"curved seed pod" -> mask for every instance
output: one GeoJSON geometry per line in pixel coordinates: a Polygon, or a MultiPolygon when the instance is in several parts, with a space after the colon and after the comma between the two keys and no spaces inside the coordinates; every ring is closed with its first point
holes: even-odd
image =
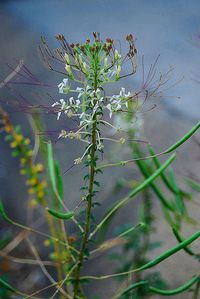
{"type": "MultiPolygon", "coordinates": [[[[172,230],[176,238],[179,243],[184,241],[184,238],[183,238],[175,227],[173,227],[172,230]]],[[[187,252],[189,255],[194,256],[195,256],[195,253],[188,247],[184,247],[186,248],[183,248],[185,252],[187,252]]]]}
{"type": "Polygon", "coordinates": [[[57,218],[67,220],[73,217],[75,213],[73,212],[64,212],[66,213],[62,212],[59,212],[55,210],[51,209],[47,209],[48,213],[52,215],[57,218]]]}
{"type": "Polygon", "coordinates": [[[136,270],[139,271],[145,270],[154,266],[158,264],[162,261],[168,258],[169,257],[182,249],[183,249],[193,242],[198,238],[200,237],[200,231],[197,231],[197,232],[187,239],[183,241],[177,245],[170,249],[166,251],[162,254],[153,260],[145,264],[136,270]]]}
{"type": "Polygon", "coordinates": [[[164,153],[170,153],[176,149],[180,146],[192,136],[200,127],[200,120],[191,130],[178,141],[166,150],[165,149],[164,153]]]}
{"type": "Polygon", "coordinates": [[[155,180],[160,174],[162,172],[175,160],[176,156],[176,154],[172,154],[168,160],[158,169],[142,183],[138,186],[132,191],[128,194],[128,196],[123,199],[118,201],[107,213],[101,221],[97,226],[95,230],[91,233],[90,237],[94,235],[105,222],[116,212],[122,207],[131,201],[134,197],[136,195],[144,189],[151,184],[151,182],[155,180]]]}
{"type": "Polygon", "coordinates": [[[171,290],[164,290],[149,286],[149,291],[151,291],[151,292],[165,296],[169,296],[178,294],[183,292],[188,289],[194,284],[198,281],[199,281],[199,276],[194,276],[194,277],[183,285],[175,289],[171,290]]]}
{"type": "Polygon", "coordinates": [[[148,281],[144,281],[146,280],[138,282],[137,282],[128,287],[121,292],[116,298],[120,298],[121,296],[125,295],[131,291],[139,287],[146,285],[148,285],[148,281]]]}

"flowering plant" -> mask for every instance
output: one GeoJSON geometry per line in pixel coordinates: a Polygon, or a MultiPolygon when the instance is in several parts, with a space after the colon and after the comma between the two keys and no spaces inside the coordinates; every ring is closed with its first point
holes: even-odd
{"type": "MultiPolygon", "coordinates": [[[[146,99],[153,96],[166,81],[166,76],[159,76],[155,88],[147,90],[147,85],[152,83],[154,75],[153,68],[149,72],[147,80],[143,84],[142,90],[135,92],[128,91],[122,86],[117,95],[107,95],[106,87],[136,73],[136,51],[134,37],[130,34],[125,38],[128,43],[128,52],[124,55],[117,49],[115,41],[109,38],[102,42],[99,33],[93,32],[94,41],[87,40],[82,44],[69,44],[63,35],[58,34],[57,39],[60,44],[60,48],[56,50],[56,57],[42,38],[43,45],[40,49],[42,55],[49,68],[63,74],[65,78],[58,85],[58,93],[61,98],[51,104],[51,110],[57,117],[58,122],[63,116],[73,119],[77,125],[77,129],[72,131],[61,130],[58,135],[58,139],[75,139],[86,146],[81,157],[76,157],[73,162],[73,166],[83,163],[85,174],[79,204],[72,210],[68,209],[64,200],[63,187],[59,166],[53,155],[53,148],[51,143],[47,143],[47,169],[46,180],[40,178],[45,168],[41,163],[35,164],[30,146],[30,141],[23,136],[22,132],[14,127],[10,121],[8,115],[2,110],[1,116],[2,124],[2,129],[8,136],[6,137],[14,151],[14,156],[20,156],[21,173],[26,176],[30,194],[35,196],[34,206],[41,205],[44,209],[51,234],[17,223],[8,216],[1,201],[0,208],[0,214],[4,220],[17,226],[27,232],[41,235],[45,238],[45,245],[53,248],[50,257],[51,261],[42,261],[30,238],[26,237],[34,255],[44,274],[52,284],[37,291],[33,286],[32,294],[27,295],[7,283],[4,279],[0,277],[0,285],[12,294],[17,294],[23,298],[33,298],[40,293],[49,288],[56,288],[50,298],[87,298],[84,287],[84,283],[90,283],[94,280],[103,280],[118,277],[125,278],[112,298],[137,298],[133,295],[149,297],[152,293],[170,296],[185,291],[195,284],[199,285],[199,277],[198,273],[184,285],[174,290],[161,289],[161,280],[149,276],[143,277],[141,273],[157,265],[180,250],[191,251],[187,246],[200,237],[200,230],[185,240],[181,236],[180,231],[182,222],[190,219],[183,200],[188,197],[188,193],[179,188],[173,170],[166,174],[164,172],[177,156],[174,152],[161,166],[158,156],[172,153],[192,136],[200,127],[199,121],[184,137],[157,155],[149,145],[149,156],[144,156],[139,144],[143,140],[136,139],[141,125],[141,120],[136,120],[136,112],[142,104],[142,95],[146,99]],[[104,168],[111,167],[124,166],[135,161],[145,180],[134,185],[125,197],[115,202],[105,213],[101,220],[97,223],[95,219],[94,210],[95,206],[101,204],[94,199],[101,189],[99,178],[103,173],[104,168]],[[167,220],[178,240],[178,244],[150,261],[146,261],[146,255],[150,246],[149,237],[152,227],[152,210],[150,188],[159,200],[167,220]],[[125,268],[124,263],[118,272],[100,275],[87,275],[83,276],[82,271],[87,262],[95,253],[103,253],[118,244],[124,252],[129,250],[134,256],[125,268]],[[144,195],[143,207],[144,213],[136,225],[124,229],[115,237],[105,241],[105,233],[116,213],[134,199],[140,193],[144,195]],[[100,162],[105,150],[104,146],[105,140],[116,142],[122,145],[128,140],[131,149],[132,159],[110,163],[100,162]],[[159,176],[173,195],[173,200],[169,200],[154,180],[159,176]],[[114,130],[115,134],[121,134],[119,138],[112,138],[104,137],[103,130],[105,126],[114,130]],[[75,235],[71,235],[67,228],[66,221],[73,221],[78,231],[75,235]],[[55,266],[57,274],[57,280],[46,269],[46,264],[55,266]],[[58,61],[64,67],[61,71],[54,68],[52,61],[58,61]],[[129,63],[131,70],[125,73],[124,65],[129,63]],[[81,213],[78,207],[82,207],[81,213]]],[[[118,255],[118,259],[124,261],[122,255],[118,255]]],[[[197,254],[191,253],[196,258],[197,254]]],[[[4,251],[5,257],[9,257],[4,251]]],[[[39,121],[35,120],[37,126],[39,121]]]]}

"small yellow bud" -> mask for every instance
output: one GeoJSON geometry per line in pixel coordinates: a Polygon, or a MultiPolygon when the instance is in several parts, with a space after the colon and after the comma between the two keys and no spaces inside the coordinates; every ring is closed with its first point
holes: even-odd
{"type": "Polygon", "coordinates": [[[30,202],[30,206],[32,207],[36,207],[37,205],[37,201],[34,199],[33,198],[30,202]]]}
{"type": "Polygon", "coordinates": [[[10,143],[10,147],[12,148],[16,148],[18,145],[16,141],[14,141],[10,143]]]}
{"type": "Polygon", "coordinates": [[[45,239],[47,240],[44,240],[44,246],[47,247],[51,245],[51,241],[49,239],[45,239]]]}
{"type": "Polygon", "coordinates": [[[30,194],[31,195],[35,193],[35,192],[34,188],[29,188],[28,190],[28,194],[30,194]]]}
{"type": "Polygon", "coordinates": [[[30,143],[30,139],[26,138],[24,141],[25,146],[26,145],[29,145],[30,143]]]}
{"type": "Polygon", "coordinates": [[[19,134],[20,135],[16,134],[14,137],[15,141],[18,143],[19,143],[23,140],[23,136],[19,134]]]}
{"type": "Polygon", "coordinates": [[[26,170],[24,169],[20,169],[20,173],[21,175],[25,175],[26,174],[26,170]]]}
{"type": "Polygon", "coordinates": [[[34,177],[32,178],[27,181],[28,185],[32,185],[30,186],[36,185],[38,180],[36,179],[38,178],[34,177]]]}
{"type": "Polygon", "coordinates": [[[35,165],[35,168],[36,172],[42,172],[44,169],[44,167],[42,163],[39,163],[35,165]]]}
{"type": "Polygon", "coordinates": [[[43,190],[39,190],[41,191],[38,191],[37,195],[39,199],[43,198],[45,196],[45,192],[43,190]]]}
{"type": "Polygon", "coordinates": [[[20,161],[21,165],[24,165],[26,163],[26,159],[25,158],[21,158],[20,161]]]}

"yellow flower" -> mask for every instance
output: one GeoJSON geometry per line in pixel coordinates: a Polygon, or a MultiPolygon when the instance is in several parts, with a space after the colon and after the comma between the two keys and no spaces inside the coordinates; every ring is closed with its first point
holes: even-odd
{"type": "Polygon", "coordinates": [[[34,188],[29,188],[28,191],[28,193],[32,195],[32,194],[36,193],[35,192],[34,188]]]}
{"type": "Polygon", "coordinates": [[[38,191],[38,194],[37,195],[39,199],[43,198],[45,196],[45,192],[42,190],[38,191]]]}
{"type": "Polygon", "coordinates": [[[23,136],[20,134],[16,134],[15,133],[14,138],[17,143],[19,143],[23,140],[23,136]]]}
{"type": "Polygon", "coordinates": [[[37,201],[34,199],[33,198],[30,202],[30,206],[32,207],[36,207],[37,205],[37,201]]]}
{"type": "Polygon", "coordinates": [[[42,181],[38,186],[38,189],[43,189],[47,187],[47,182],[46,181],[42,181]]]}
{"type": "Polygon", "coordinates": [[[47,240],[44,240],[44,246],[47,247],[51,245],[51,241],[49,239],[45,239],[47,240]]]}
{"type": "Polygon", "coordinates": [[[27,152],[27,156],[30,156],[28,157],[32,156],[33,153],[32,150],[30,150],[27,152]]]}
{"type": "Polygon", "coordinates": [[[14,141],[10,143],[10,147],[12,148],[16,148],[18,145],[16,141],[14,141]]]}
{"type": "Polygon", "coordinates": [[[35,168],[36,172],[42,172],[44,169],[44,167],[42,163],[39,163],[35,165],[35,168]]]}
{"type": "Polygon", "coordinates": [[[30,139],[26,138],[24,141],[25,146],[26,145],[29,145],[30,143],[30,139]]]}
{"type": "Polygon", "coordinates": [[[38,181],[36,177],[33,177],[27,181],[28,184],[32,186],[37,184],[38,181]]]}
{"type": "Polygon", "coordinates": [[[20,173],[21,175],[25,175],[26,174],[26,170],[24,169],[20,169],[20,173]]]}
{"type": "Polygon", "coordinates": [[[8,133],[12,132],[12,126],[10,125],[5,125],[5,131],[8,133]]]}
{"type": "Polygon", "coordinates": [[[20,163],[23,165],[26,163],[26,159],[23,157],[20,159],[20,163]]]}

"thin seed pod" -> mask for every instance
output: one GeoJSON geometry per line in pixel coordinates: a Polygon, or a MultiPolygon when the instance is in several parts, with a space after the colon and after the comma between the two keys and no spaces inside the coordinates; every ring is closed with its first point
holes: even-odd
{"type": "MultiPolygon", "coordinates": [[[[171,211],[175,212],[175,210],[174,208],[168,200],[167,200],[162,192],[157,186],[157,185],[152,182],[151,181],[150,185],[153,190],[162,204],[164,206],[171,211]]],[[[149,172],[144,161],[138,161],[136,162],[140,170],[146,179],[150,176],[149,172]]]]}
{"type": "Polygon", "coordinates": [[[114,213],[118,210],[123,206],[127,204],[128,202],[132,200],[132,198],[149,185],[150,185],[151,182],[157,178],[160,174],[162,172],[173,162],[176,157],[176,154],[174,154],[170,156],[170,157],[161,167],[150,176],[141,184],[128,194],[129,195],[122,200],[118,201],[110,211],[108,211],[108,212],[103,219],[97,226],[95,230],[90,234],[90,239],[98,230],[110,217],[114,213]]]}
{"type": "Polygon", "coordinates": [[[199,281],[199,276],[194,276],[194,277],[183,285],[175,289],[171,290],[166,290],[160,289],[153,287],[150,286],[149,289],[150,293],[151,292],[165,296],[170,296],[178,294],[183,292],[187,290],[188,289],[197,282],[199,281]]]}
{"type": "Polygon", "coordinates": [[[152,286],[148,286],[148,281],[141,281],[133,284],[121,292],[116,298],[120,298],[122,296],[127,294],[137,288],[142,286],[146,286],[150,292],[158,294],[165,296],[170,296],[178,294],[184,292],[197,282],[199,281],[199,276],[194,276],[194,277],[181,286],[175,289],[171,290],[165,290],[156,288],[152,286]]]}
{"type": "MultiPolygon", "coordinates": [[[[183,242],[185,239],[183,238],[175,227],[173,227],[172,230],[176,238],[179,243],[183,242]]],[[[195,256],[195,254],[189,247],[185,247],[184,250],[186,252],[190,255],[193,256],[195,256]]]]}
{"type": "Polygon", "coordinates": [[[191,137],[200,127],[200,120],[191,130],[178,141],[166,150],[165,151],[164,153],[170,153],[175,150],[191,137]]]}
{"type": "Polygon", "coordinates": [[[200,192],[200,183],[197,182],[192,179],[188,178],[185,179],[185,180],[188,185],[194,190],[198,192],[200,192]]]}
{"type": "MultiPolygon", "coordinates": [[[[177,192],[172,183],[165,173],[163,171],[160,176],[163,181],[168,189],[175,194],[177,193],[175,192],[177,192]]],[[[153,148],[154,147],[152,147],[148,145],[148,148],[150,153],[152,157],[152,161],[153,161],[156,167],[157,168],[158,168],[162,165],[161,164],[153,148]]],[[[189,196],[190,195],[186,192],[180,189],[179,191],[182,197],[183,196],[188,198],[189,196]]]]}
{"type": "Polygon", "coordinates": [[[156,258],[147,263],[142,266],[138,268],[127,271],[114,274],[110,274],[101,276],[85,276],[81,277],[81,280],[90,279],[98,280],[102,280],[110,278],[122,276],[141,271],[151,268],[162,262],[164,260],[168,258],[177,252],[183,249],[192,243],[197,239],[200,237],[200,231],[198,231],[195,233],[187,239],[185,240],[179,244],[166,251],[160,255],[156,258]]]}
{"type": "Polygon", "coordinates": [[[51,209],[47,209],[48,213],[52,215],[57,218],[67,220],[73,217],[74,216],[74,212],[64,212],[66,213],[56,211],[56,210],[51,209]]]}
{"type": "Polygon", "coordinates": [[[149,156],[143,157],[138,157],[133,159],[122,161],[116,163],[112,163],[106,164],[100,166],[99,169],[102,169],[107,167],[116,166],[123,166],[127,164],[128,163],[145,160],[150,159],[151,159],[155,156],[156,157],[173,152],[174,151],[190,138],[200,127],[200,122],[198,122],[191,130],[178,141],[170,147],[167,149],[157,154],[149,156]]]}
{"type": "Polygon", "coordinates": [[[139,268],[138,267],[138,271],[140,271],[145,270],[154,266],[158,264],[162,261],[168,258],[169,257],[182,249],[183,249],[193,242],[198,238],[200,237],[200,231],[197,231],[197,232],[187,239],[183,241],[177,245],[170,249],[165,252],[153,260],[147,263],[139,268]]]}
{"type": "Polygon", "coordinates": [[[144,281],[146,280],[138,282],[137,282],[133,284],[127,288],[123,290],[120,294],[115,297],[116,298],[121,298],[121,296],[125,295],[137,288],[141,287],[142,286],[148,285],[148,281],[144,281]]]}
{"type": "Polygon", "coordinates": [[[53,154],[52,144],[50,143],[48,143],[47,146],[48,162],[49,173],[52,186],[54,192],[57,193],[58,193],[57,189],[56,180],[55,167],[54,163],[53,154]]]}
{"type": "Polygon", "coordinates": [[[172,185],[173,183],[174,190],[176,190],[176,204],[179,211],[181,215],[187,215],[187,213],[182,197],[180,193],[180,191],[177,185],[175,175],[173,170],[172,168],[168,170],[170,170],[170,174],[172,185]]]}

